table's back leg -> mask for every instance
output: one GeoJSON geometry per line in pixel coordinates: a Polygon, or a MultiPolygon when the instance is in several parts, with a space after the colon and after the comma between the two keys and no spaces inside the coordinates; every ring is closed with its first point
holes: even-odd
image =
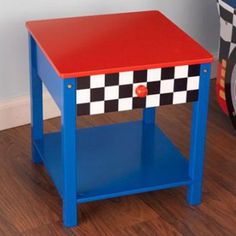
{"type": "Polygon", "coordinates": [[[201,74],[199,92],[199,97],[198,101],[193,104],[192,126],[191,137],[190,157],[189,164],[189,175],[192,180],[192,184],[188,188],[188,202],[193,205],[201,203],[202,191],[202,185],[203,171],[205,152],[206,129],[207,123],[208,106],[209,94],[210,80],[211,68],[210,64],[202,64],[201,67],[201,74]]]}
{"type": "Polygon", "coordinates": [[[43,113],[42,92],[42,82],[38,75],[37,74],[36,51],[36,44],[32,36],[29,36],[29,50],[30,72],[30,85],[31,107],[31,133],[32,159],[34,163],[40,163],[42,162],[41,158],[35,148],[34,144],[35,140],[42,139],[43,137],[43,113]]]}
{"type": "Polygon", "coordinates": [[[63,82],[63,96],[61,113],[62,143],[63,172],[63,221],[65,226],[70,227],[77,225],[77,191],[76,187],[77,177],[77,167],[76,136],[76,79],[65,79],[63,82]]]}
{"type": "Polygon", "coordinates": [[[147,108],[143,110],[143,123],[146,124],[155,124],[155,119],[156,115],[155,117],[156,108],[147,108]]]}

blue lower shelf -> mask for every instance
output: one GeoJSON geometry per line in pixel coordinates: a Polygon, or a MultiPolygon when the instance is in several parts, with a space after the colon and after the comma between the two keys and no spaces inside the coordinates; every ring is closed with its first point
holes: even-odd
{"type": "MultiPolygon", "coordinates": [[[[78,175],[77,184],[77,199],[79,203],[138,193],[185,185],[192,183],[188,173],[188,162],[171,142],[162,132],[160,129],[153,125],[143,125],[141,121],[136,122],[127,123],[91,128],[78,129],[77,134],[78,155],[77,164],[77,171],[78,175]]],[[[36,148],[40,154],[47,169],[61,196],[63,196],[62,185],[62,176],[61,139],[60,133],[44,134],[44,139],[35,143],[36,148]]]]}

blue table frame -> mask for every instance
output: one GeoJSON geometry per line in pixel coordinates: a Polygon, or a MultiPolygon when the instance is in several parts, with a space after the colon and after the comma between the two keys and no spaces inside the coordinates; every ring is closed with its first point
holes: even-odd
{"type": "Polygon", "coordinates": [[[188,161],[155,124],[155,108],[144,109],[142,121],[133,122],[92,128],[81,129],[77,130],[76,125],[76,78],[60,79],[32,37],[29,36],[31,88],[32,142],[32,161],[37,164],[43,162],[63,201],[63,221],[65,226],[70,227],[77,225],[77,204],[102,199],[180,186],[187,186],[188,191],[187,198],[189,204],[193,205],[201,203],[204,156],[210,77],[211,64],[201,64],[199,97],[198,101],[193,103],[193,109],[190,156],[188,161]],[[61,132],[45,134],[43,132],[43,119],[42,86],[43,82],[61,111],[61,132]]]}

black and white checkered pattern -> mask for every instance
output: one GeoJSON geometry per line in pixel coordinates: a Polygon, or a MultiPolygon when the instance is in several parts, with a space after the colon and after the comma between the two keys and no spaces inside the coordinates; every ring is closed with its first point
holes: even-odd
{"type": "Polygon", "coordinates": [[[85,77],[81,77],[77,79],[77,92],[76,96],[77,110],[77,115],[88,115],[99,114],[109,112],[131,110],[137,108],[145,108],[154,107],[171,104],[177,104],[195,101],[198,99],[198,94],[200,75],[200,65],[187,65],[185,66],[179,66],[167,68],[161,68],[137,71],[133,71],[108,74],[103,74],[85,77]],[[147,87],[148,91],[148,95],[144,98],[137,97],[135,90],[139,85],[143,85],[147,87]]]}
{"type": "Polygon", "coordinates": [[[220,50],[220,57],[224,58],[228,58],[231,53],[236,46],[236,9],[229,5],[225,2],[222,0],[217,0],[217,4],[220,17],[220,34],[221,40],[220,45],[221,43],[220,50]]]}

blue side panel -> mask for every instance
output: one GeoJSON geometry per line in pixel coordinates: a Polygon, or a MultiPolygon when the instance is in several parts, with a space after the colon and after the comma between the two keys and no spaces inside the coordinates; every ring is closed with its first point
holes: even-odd
{"type": "Polygon", "coordinates": [[[63,82],[64,80],[59,77],[44,55],[40,48],[37,46],[36,50],[36,54],[38,69],[37,67],[39,77],[40,77],[46,87],[49,91],[55,102],[61,111],[62,104],[62,100],[63,82]]]}

